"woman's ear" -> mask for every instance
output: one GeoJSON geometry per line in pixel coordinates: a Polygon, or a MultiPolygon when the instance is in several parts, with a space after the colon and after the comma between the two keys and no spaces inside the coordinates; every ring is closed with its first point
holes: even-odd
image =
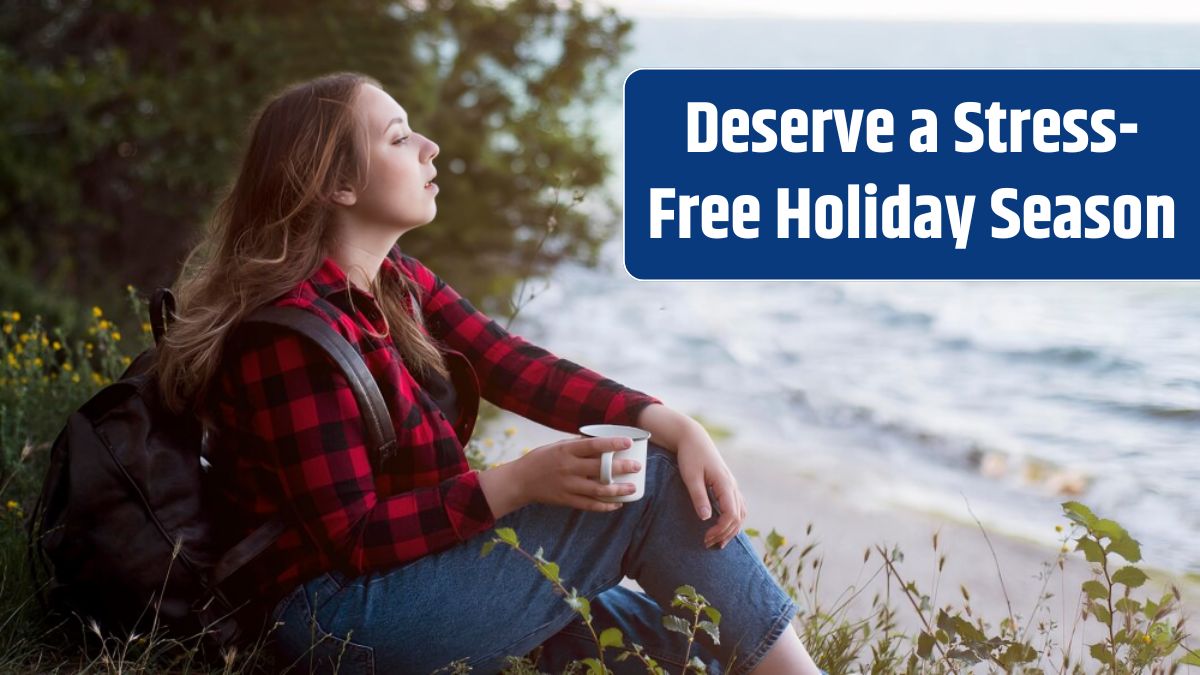
{"type": "Polygon", "coordinates": [[[335,191],[332,196],[332,201],[343,206],[352,206],[356,203],[357,197],[355,191],[351,188],[347,187],[335,191]]]}

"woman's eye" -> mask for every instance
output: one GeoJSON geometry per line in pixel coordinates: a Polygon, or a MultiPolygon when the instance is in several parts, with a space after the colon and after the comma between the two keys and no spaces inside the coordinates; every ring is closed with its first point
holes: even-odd
{"type": "Polygon", "coordinates": [[[407,141],[410,137],[411,136],[405,136],[400,138],[393,142],[393,145],[397,145],[402,144],[407,141]]]}

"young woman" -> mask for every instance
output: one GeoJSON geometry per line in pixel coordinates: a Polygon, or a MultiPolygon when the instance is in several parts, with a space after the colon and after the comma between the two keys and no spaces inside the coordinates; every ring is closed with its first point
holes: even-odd
{"type": "MultiPolygon", "coordinates": [[[[702,635],[692,649],[714,672],[812,674],[818,672],[789,624],[797,608],[774,581],[740,530],[747,511],[735,480],[702,425],[644,393],[630,389],[507,332],[399,246],[402,235],[434,220],[438,145],[412,128],[405,110],[369,76],[341,72],[289,87],[266,104],[256,118],[238,177],[220,203],[205,237],[190,254],[175,288],[180,310],[159,356],[158,375],[170,408],[198,404],[213,434],[210,452],[231,542],[282,513],[289,526],[275,543],[233,580],[236,598],[260,603],[269,619],[280,668],[425,674],[459,660],[481,674],[500,671],[507,657],[540,649],[540,669],[556,673],[572,660],[596,655],[587,627],[526,558],[505,547],[480,557],[496,526],[514,528],[524,547],[560,564],[566,584],[589,598],[597,630],[613,626],[674,673],[681,670],[687,640],[661,626],[677,586],[690,584],[722,613],[719,646],[702,635]],[[646,471],[646,497],[623,505],[600,499],[632,492],[631,485],[598,482],[601,453],[628,446],[628,438],[575,438],[550,444],[486,471],[470,471],[463,452],[480,398],[567,433],[594,422],[637,426],[653,434],[645,467],[619,462],[613,472],[646,471]],[[387,403],[399,447],[379,457],[368,446],[356,401],[344,376],[319,350],[284,329],[238,327],[241,317],[265,304],[300,307],[330,323],[362,354],[387,403]],[[618,586],[624,575],[637,580],[646,594],[618,586]]],[[[616,672],[646,672],[638,660],[613,661],[616,672]]]]}

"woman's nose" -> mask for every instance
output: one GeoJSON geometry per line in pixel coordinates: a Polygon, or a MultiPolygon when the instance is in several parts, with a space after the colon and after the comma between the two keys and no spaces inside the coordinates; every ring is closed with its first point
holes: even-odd
{"type": "Polygon", "coordinates": [[[431,139],[425,138],[426,144],[426,154],[425,161],[432,161],[437,156],[440,151],[440,147],[433,141],[431,139]]]}

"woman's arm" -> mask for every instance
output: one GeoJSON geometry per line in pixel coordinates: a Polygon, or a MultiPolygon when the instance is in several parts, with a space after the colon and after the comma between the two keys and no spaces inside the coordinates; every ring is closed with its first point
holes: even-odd
{"type": "Polygon", "coordinates": [[[672,452],[677,452],[681,442],[687,439],[702,435],[707,438],[707,432],[696,420],[661,403],[656,403],[649,405],[642,409],[637,418],[636,426],[651,433],[652,441],[672,452]]]}
{"type": "Polygon", "coordinates": [[[495,321],[476,308],[443,280],[414,258],[400,253],[401,264],[407,268],[422,288],[421,309],[431,334],[467,357],[479,378],[483,397],[501,407],[560,431],[576,433],[581,425],[600,423],[636,425],[644,407],[663,402],[652,396],[620,384],[574,362],[557,356],[507,331],[495,321]]]}

